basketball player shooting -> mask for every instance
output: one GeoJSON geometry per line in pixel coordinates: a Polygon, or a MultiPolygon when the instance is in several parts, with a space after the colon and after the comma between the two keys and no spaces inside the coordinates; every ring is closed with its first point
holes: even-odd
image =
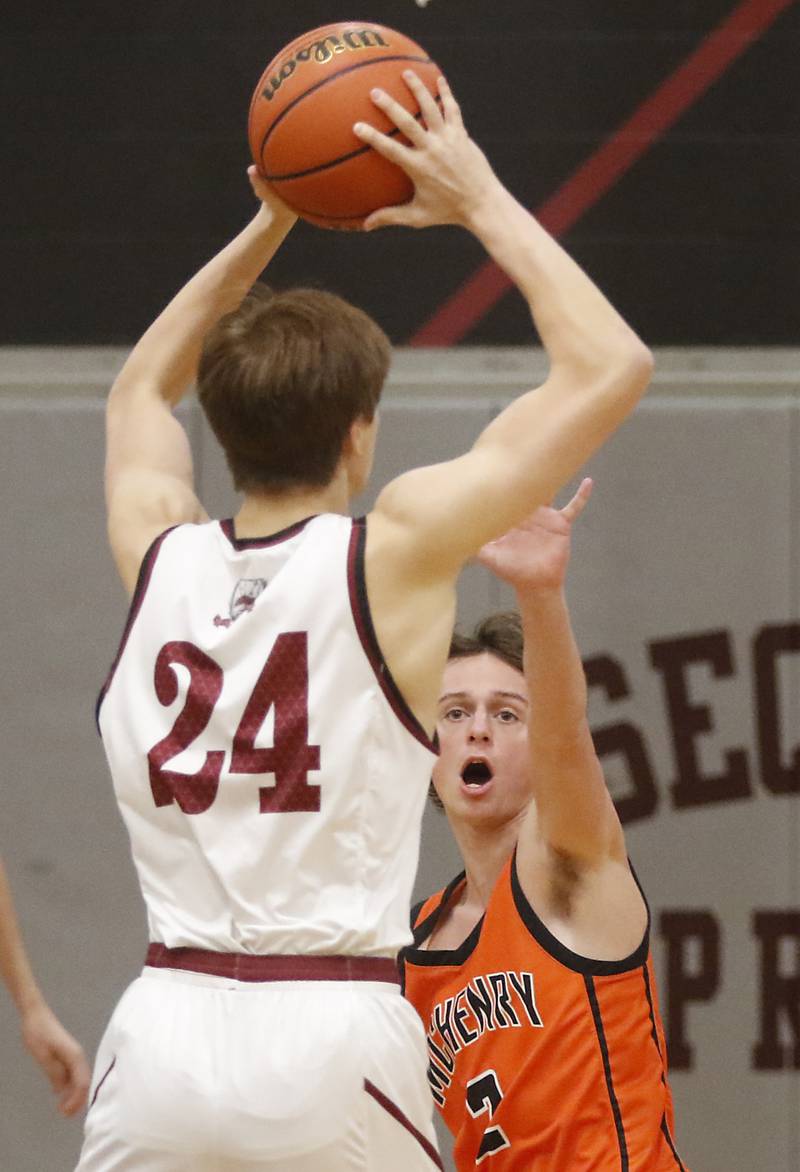
{"type": "Polygon", "coordinates": [[[460,224],[476,237],[526,297],[552,365],[545,383],[517,399],[455,460],[406,472],[384,488],[366,519],[350,520],[348,503],[367,483],[376,434],[376,407],[391,356],[386,336],[365,314],[330,294],[306,289],[272,294],[255,284],[295,219],[253,172],[250,180],[262,204],[250,224],[179,292],[136,345],[110,391],[107,408],[106,493],[110,546],[132,604],[122,643],[99,702],[99,725],[144,897],[151,943],[143,972],[118,1003],[99,1050],[79,1172],[236,1172],[247,1169],[412,1172],[440,1166],[432,1128],[425,1039],[419,1017],[400,994],[395,956],[410,939],[407,912],[417,860],[421,818],[432,765],[438,690],[454,620],[456,579],[465,561],[553,495],[631,412],[651,377],[651,355],[586,275],[507,192],[467,133],[447,84],[440,82],[441,110],[412,73],[406,82],[422,108],[423,127],[380,92],[373,99],[409,141],[408,147],[361,124],[361,139],[407,172],[416,192],[407,205],[373,214],[367,226],[460,224]],[[244,499],[234,519],[209,521],[195,492],[188,437],[172,411],[193,384],[244,499]]]}

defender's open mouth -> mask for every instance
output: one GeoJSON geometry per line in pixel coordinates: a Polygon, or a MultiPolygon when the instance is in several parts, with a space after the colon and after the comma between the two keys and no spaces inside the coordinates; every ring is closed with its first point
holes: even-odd
{"type": "Polygon", "coordinates": [[[491,769],[485,760],[474,759],[467,762],[462,771],[461,776],[466,785],[472,787],[481,787],[491,780],[493,775],[491,769]]]}

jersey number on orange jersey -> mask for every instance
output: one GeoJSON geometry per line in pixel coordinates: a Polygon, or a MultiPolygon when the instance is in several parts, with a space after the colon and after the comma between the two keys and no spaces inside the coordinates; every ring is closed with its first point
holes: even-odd
{"type": "MultiPolygon", "coordinates": [[[[488,1113],[489,1119],[493,1117],[503,1098],[503,1094],[496,1072],[490,1069],[470,1080],[466,1086],[466,1098],[468,1110],[473,1118],[477,1118],[484,1113],[488,1113]]],[[[476,1159],[476,1166],[486,1157],[511,1146],[506,1134],[500,1126],[492,1125],[484,1131],[476,1159]]]]}
{"type": "MultiPolygon", "coordinates": [[[[308,784],[308,771],[320,769],[320,746],[308,745],[308,663],[306,631],[279,634],[251,693],[233,739],[229,772],[243,774],[275,774],[275,785],[259,787],[259,812],[320,811],[320,787],[308,784]],[[269,710],[275,706],[273,746],[258,749],[254,742],[269,710]]],[[[184,704],[169,733],[148,751],[149,777],[155,804],[160,807],[176,802],[184,813],[197,814],[208,810],[216,798],[226,750],[209,750],[198,772],[190,775],[166,768],[167,763],[190,746],[205,731],[223,688],[224,670],[214,659],[189,641],[166,642],[155,659],[154,682],[157,698],[164,707],[173,704],[178,694],[178,665],[189,671],[189,683],[184,704]]]]}

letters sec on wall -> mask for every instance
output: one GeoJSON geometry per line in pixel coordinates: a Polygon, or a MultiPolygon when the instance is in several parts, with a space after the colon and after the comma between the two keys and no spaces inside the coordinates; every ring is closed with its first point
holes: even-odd
{"type": "Polygon", "coordinates": [[[739,1052],[730,1056],[740,1071],[794,1071],[800,1069],[800,907],[793,887],[792,838],[800,780],[800,622],[762,623],[743,640],[724,628],[657,637],[646,642],[635,666],[613,653],[595,653],[584,660],[593,711],[601,703],[605,719],[593,722],[594,740],[622,821],[626,824],[629,849],[653,908],[653,947],[660,959],[661,999],[672,1070],[693,1070],[704,1062],[695,1035],[703,1014],[716,1013],[717,1030],[726,1014],[735,1015],[739,1052]],[[642,718],[634,681],[643,665],[653,676],[650,697],[659,696],[659,709],[642,718]],[[739,735],[730,737],[730,707],[736,710],[739,735]]]}

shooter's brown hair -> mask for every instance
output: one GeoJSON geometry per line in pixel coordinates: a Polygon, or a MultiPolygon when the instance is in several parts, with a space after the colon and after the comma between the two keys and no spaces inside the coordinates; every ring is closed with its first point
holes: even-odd
{"type": "Polygon", "coordinates": [[[197,378],[198,397],[211,427],[224,451],[237,490],[279,492],[296,487],[325,487],[334,475],[349,428],[357,418],[373,419],[390,363],[391,345],[383,331],[367,314],[332,293],[310,288],[297,288],[275,293],[258,282],[240,305],[209,331],[203,346],[197,378]]]}

